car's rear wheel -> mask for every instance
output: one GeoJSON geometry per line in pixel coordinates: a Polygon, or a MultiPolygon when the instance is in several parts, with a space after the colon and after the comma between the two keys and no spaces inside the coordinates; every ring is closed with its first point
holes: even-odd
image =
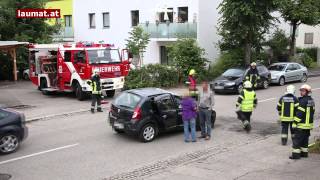
{"type": "Polygon", "coordinates": [[[0,137],[0,153],[3,154],[7,154],[15,152],[18,148],[20,144],[20,141],[17,135],[13,133],[8,133],[3,136],[0,137]]]}
{"type": "Polygon", "coordinates": [[[280,77],[279,82],[280,87],[281,86],[285,85],[285,78],[284,77],[280,77]]]}
{"type": "Polygon", "coordinates": [[[301,82],[306,82],[308,78],[306,74],[303,74],[303,77],[301,78],[301,82]]]}
{"type": "Polygon", "coordinates": [[[152,124],[148,124],[144,126],[140,131],[139,135],[139,139],[143,142],[149,142],[153,141],[157,134],[158,129],[156,125],[152,124]]]}
{"type": "Polygon", "coordinates": [[[265,89],[269,88],[269,84],[268,80],[264,80],[263,83],[263,88],[265,89]]]}
{"type": "Polygon", "coordinates": [[[48,84],[46,79],[41,79],[40,84],[40,89],[43,95],[49,95],[50,93],[46,90],[43,89],[48,88],[48,84]]]}

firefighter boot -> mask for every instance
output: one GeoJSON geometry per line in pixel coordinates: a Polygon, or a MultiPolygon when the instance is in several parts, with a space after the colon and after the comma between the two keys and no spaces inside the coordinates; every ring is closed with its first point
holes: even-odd
{"type": "Polygon", "coordinates": [[[300,153],[295,153],[293,152],[291,156],[290,155],[289,159],[294,159],[292,160],[296,159],[300,159],[300,153]]]}
{"type": "Polygon", "coordinates": [[[250,132],[251,128],[251,126],[249,122],[250,121],[245,120],[243,123],[244,129],[248,132],[250,132]]]}
{"type": "Polygon", "coordinates": [[[97,111],[98,112],[103,112],[100,106],[99,108],[98,106],[97,111]]]}
{"type": "Polygon", "coordinates": [[[283,146],[287,145],[287,138],[281,138],[281,141],[283,146]]]}
{"type": "Polygon", "coordinates": [[[91,108],[91,113],[94,113],[94,109],[91,108]]]}
{"type": "Polygon", "coordinates": [[[301,157],[306,158],[308,157],[308,148],[301,148],[301,157]]]}

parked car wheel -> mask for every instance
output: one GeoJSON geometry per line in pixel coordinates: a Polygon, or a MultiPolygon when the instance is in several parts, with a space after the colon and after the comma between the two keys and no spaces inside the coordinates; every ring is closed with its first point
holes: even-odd
{"type": "Polygon", "coordinates": [[[243,85],[241,84],[239,84],[238,89],[238,93],[240,94],[241,93],[243,89],[243,85]]]}
{"type": "Polygon", "coordinates": [[[148,124],[144,126],[140,131],[139,137],[142,142],[149,142],[153,141],[157,134],[157,126],[153,124],[148,124]]]}
{"type": "Polygon", "coordinates": [[[8,133],[4,135],[0,138],[0,153],[3,154],[7,154],[15,152],[18,148],[20,144],[20,141],[17,135],[13,133],[8,133]]]}
{"type": "Polygon", "coordinates": [[[107,98],[108,97],[112,97],[110,98],[114,97],[115,93],[115,90],[109,90],[111,91],[106,91],[107,98]]]}
{"type": "Polygon", "coordinates": [[[265,89],[269,88],[269,84],[268,80],[264,80],[263,83],[263,88],[265,89]]]}
{"type": "Polygon", "coordinates": [[[85,92],[83,92],[81,87],[79,83],[78,82],[75,86],[75,94],[77,99],[81,101],[83,101],[85,98],[85,92]]]}
{"type": "Polygon", "coordinates": [[[283,77],[282,76],[279,80],[279,85],[281,86],[285,85],[285,78],[283,77]]]}
{"type": "Polygon", "coordinates": [[[114,129],[115,132],[119,134],[125,133],[124,132],[124,131],[119,129],[114,129]]]}
{"type": "Polygon", "coordinates": [[[303,77],[301,78],[301,82],[306,82],[308,78],[306,74],[303,74],[303,77]]]}

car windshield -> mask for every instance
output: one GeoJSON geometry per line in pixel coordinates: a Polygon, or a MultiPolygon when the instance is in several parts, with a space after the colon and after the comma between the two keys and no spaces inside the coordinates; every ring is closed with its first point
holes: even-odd
{"type": "Polygon", "coordinates": [[[229,77],[240,77],[244,74],[244,70],[240,69],[229,69],[223,73],[222,76],[229,77]]]}
{"type": "Polygon", "coordinates": [[[142,98],[139,96],[131,93],[125,92],[121,94],[115,99],[114,104],[115,106],[127,108],[134,109],[140,101],[142,98]]]}
{"type": "Polygon", "coordinates": [[[285,69],[286,65],[284,64],[276,64],[278,65],[273,65],[269,67],[269,70],[272,71],[283,71],[285,69]]]}
{"type": "Polygon", "coordinates": [[[113,63],[117,63],[121,61],[120,58],[119,51],[116,49],[101,49],[97,50],[88,50],[88,56],[90,65],[91,64],[104,64],[113,63]]]}

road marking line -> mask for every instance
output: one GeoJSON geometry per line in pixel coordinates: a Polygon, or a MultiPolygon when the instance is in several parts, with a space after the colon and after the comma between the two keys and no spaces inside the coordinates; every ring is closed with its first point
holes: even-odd
{"type": "Polygon", "coordinates": [[[8,163],[15,161],[16,161],[32,157],[48,153],[60,150],[69,148],[79,145],[79,143],[75,143],[77,144],[73,144],[60,147],[53,149],[48,150],[36,153],[28,155],[15,158],[7,160],[0,162],[0,165],[8,163]]]}
{"type": "Polygon", "coordinates": [[[258,100],[258,103],[263,102],[271,101],[277,99],[275,98],[268,98],[270,99],[258,100]]]}

